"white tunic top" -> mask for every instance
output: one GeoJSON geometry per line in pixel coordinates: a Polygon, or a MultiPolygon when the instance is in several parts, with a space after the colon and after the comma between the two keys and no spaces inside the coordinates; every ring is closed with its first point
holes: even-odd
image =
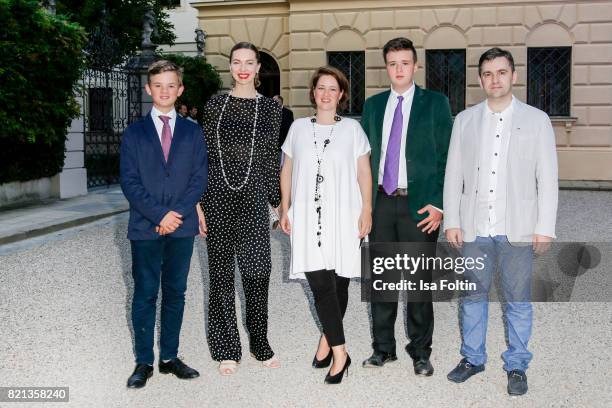
{"type": "Polygon", "coordinates": [[[292,172],[291,205],[288,214],[291,224],[291,246],[290,279],[305,279],[304,273],[323,269],[334,270],[338,276],[351,278],[360,276],[360,241],[358,235],[358,220],[362,207],[361,195],[357,179],[357,159],[371,151],[367,137],[358,122],[347,117],[333,125],[324,125],[314,124],[314,136],[311,117],[294,120],[281,150],[292,159],[292,172]],[[321,173],[324,179],[320,184],[321,204],[321,219],[322,231],[320,248],[317,243],[318,219],[314,200],[317,170],[317,155],[315,150],[314,137],[316,137],[318,153],[321,158],[321,173]],[[326,138],[331,140],[323,152],[323,143],[326,138]]]}

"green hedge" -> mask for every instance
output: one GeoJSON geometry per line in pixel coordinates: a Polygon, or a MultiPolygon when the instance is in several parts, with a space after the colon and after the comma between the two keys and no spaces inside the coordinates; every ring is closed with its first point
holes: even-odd
{"type": "Polygon", "coordinates": [[[82,73],[84,64],[82,50],[86,40],[85,32],[79,25],[69,22],[61,17],[51,15],[41,8],[38,1],[28,0],[0,0],[0,102],[0,184],[13,181],[23,181],[52,176],[62,169],[64,161],[64,149],[67,127],[79,113],[79,107],[74,97],[75,86],[82,73]]]}
{"type": "Polygon", "coordinates": [[[205,58],[201,57],[192,57],[176,54],[160,54],[160,58],[166,59],[174,62],[183,68],[183,82],[185,89],[177,103],[184,103],[190,106],[198,106],[198,111],[199,121],[201,122],[204,104],[222,88],[222,82],[218,73],[213,66],[207,63],[205,58]]]}

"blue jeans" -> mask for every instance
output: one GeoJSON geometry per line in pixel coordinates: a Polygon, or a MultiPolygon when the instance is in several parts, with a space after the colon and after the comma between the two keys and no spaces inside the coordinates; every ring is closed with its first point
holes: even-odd
{"type": "Polygon", "coordinates": [[[462,336],[461,354],[473,365],[481,365],[487,362],[486,343],[486,335],[488,319],[488,295],[494,273],[499,269],[501,273],[501,288],[504,299],[503,314],[506,331],[506,340],[508,348],[502,355],[504,370],[509,371],[516,369],[526,371],[533,354],[526,349],[531,335],[533,314],[530,300],[533,254],[532,245],[512,246],[508,241],[506,236],[500,235],[492,237],[476,237],[476,241],[464,243],[463,257],[484,257],[484,268],[467,270],[464,277],[477,284],[477,290],[464,295],[460,302],[460,324],[462,336]]]}
{"type": "Polygon", "coordinates": [[[194,237],[174,238],[166,236],[153,240],[131,240],[132,264],[132,271],[134,282],[134,294],[132,304],[132,321],[134,332],[136,364],[154,364],[154,334],[156,311],[156,305],[160,284],[162,293],[161,306],[160,360],[169,360],[177,357],[180,332],[183,318],[184,300],[190,263],[193,249],[194,237]]]}

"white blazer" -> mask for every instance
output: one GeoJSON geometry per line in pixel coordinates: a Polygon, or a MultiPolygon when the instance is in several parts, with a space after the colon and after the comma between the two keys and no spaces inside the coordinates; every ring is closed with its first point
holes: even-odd
{"type": "MultiPolygon", "coordinates": [[[[507,161],[506,222],[505,229],[509,242],[531,242],[534,233],[555,238],[555,229],[558,198],[558,171],[555,135],[549,118],[545,112],[521,102],[515,98],[507,161]]],[[[461,228],[463,240],[467,242],[474,241],[476,237],[476,211],[477,207],[479,164],[483,117],[486,111],[486,100],[463,111],[455,117],[447,160],[444,187],[444,229],[461,228]]]]}

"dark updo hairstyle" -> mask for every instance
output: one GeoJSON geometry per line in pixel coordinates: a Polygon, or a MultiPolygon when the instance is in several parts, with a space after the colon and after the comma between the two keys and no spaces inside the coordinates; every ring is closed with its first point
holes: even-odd
{"type": "Polygon", "coordinates": [[[312,77],[310,83],[309,97],[312,104],[316,109],[316,103],[314,95],[314,91],[320,78],[327,75],[334,77],[338,83],[340,89],[343,93],[339,101],[338,106],[341,110],[345,110],[348,106],[349,94],[349,83],[345,75],[337,68],[328,66],[318,68],[312,77]]]}
{"type": "MultiPolygon", "coordinates": [[[[257,63],[261,63],[260,53],[257,47],[253,44],[249,42],[240,42],[235,44],[230,51],[229,57],[230,65],[231,63],[234,51],[241,49],[247,49],[253,51],[255,54],[257,63]]],[[[259,87],[261,84],[258,73],[257,73],[255,77],[255,88],[259,87]]]]}

